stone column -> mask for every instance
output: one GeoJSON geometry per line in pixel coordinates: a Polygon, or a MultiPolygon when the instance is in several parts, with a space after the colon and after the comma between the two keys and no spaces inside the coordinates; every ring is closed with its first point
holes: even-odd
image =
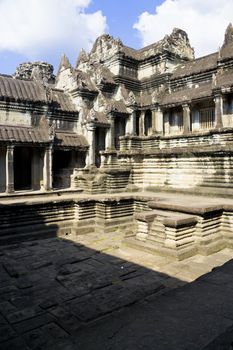
{"type": "Polygon", "coordinates": [[[164,133],[163,132],[163,113],[159,106],[157,109],[153,110],[152,113],[152,123],[153,133],[160,134],[164,133]]]}
{"type": "Polygon", "coordinates": [[[170,134],[170,130],[169,115],[169,111],[166,111],[164,115],[164,133],[165,135],[169,135],[170,134]]]}
{"type": "Polygon", "coordinates": [[[131,123],[131,115],[129,115],[126,121],[125,133],[126,135],[130,135],[131,123]]]}
{"type": "Polygon", "coordinates": [[[183,112],[183,124],[184,128],[183,130],[184,134],[186,134],[190,132],[190,127],[191,117],[190,108],[188,104],[184,104],[183,106],[182,104],[183,112]]]}
{"type": "Polygon", "coordinates": [[[43,174],[43,188],[45,191],[49,191],[52,190],[52,147],[51,145],[45,148],[44,157],[43,174]]]}
{"type": "Polygon", "coordinates": [[[156,133],[156,111],[155,110],[151,110],[152,118],[152,134],[156,133]]]}
{"type": "Polygon", "coordinates": [[[223,99],[221,94],[217,94],[214,99],[215,105],[215,127],[218,128],[222,128],[223,126],[223,120],[222,122],[223,114],[223,99]]]}
{"type": "Polygon", "coordinates": [[[126,134],[131,135],[135,135],[136,133],[136,111],[133,111],[129,117],[128,118],[126,125],[126,134]]]}
{"type": "Polygon", "coordinates": [[[100,167],[104,167],[106,165],[107,161],[107,159],[106,154],[102,153],[102,150],[100,153],[100,159],[101,159],[100,163],[100,167]]]}
{"type": "MultiPolygon", "coordinates": [[[[7,146],[6,157],[6,191],[7,193],[11,193],[14,192],[14,146],[10,145],[7,146]]],[[[20,169],[19,170],[20,172],[20,169]]]]}
{"type": "Polygon", "coordinates": [[[87,156],[86,162],[86,166],[95,165],[95,129],[96,129],[94,125],[93,124],[89,124],[87,128],[87,140],[89,144],[89,150],[87,156]]]}
{"type": "Polygon", "coordinates": [[[114,116],[110,116],[109,119],[110,124],[110,128],[108,129],[106,133],[106,137],[105,141],[106,149],[115,149],[115,121],[114,116]]]}
{"type": "Polygon", "coordinates": [[[141,113],[139,123],[139,136],[144,136],[145,134],[145,115],[146,111],[141,111],[141,113]]]}

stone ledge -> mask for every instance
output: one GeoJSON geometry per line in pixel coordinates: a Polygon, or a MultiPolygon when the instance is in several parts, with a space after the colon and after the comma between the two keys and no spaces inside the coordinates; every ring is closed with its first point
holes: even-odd
{"type": "Polygon", "coordinates": [[[149,211],[135,214],[134,218],[137,220],[149,223],[149,222],[153,222],[153,220],[157,218],[156,217],[160,216],[164,217],[163,219],[163,223],[165,226],[177,228],[187,226],[192,226],[196,224],[198,219],[194,216],[186,215],[187,214],[175,213],[168,212],[164,211],[154,210],[153,211],[149,211]]]}
{"type": "Polygon", "coordinates": [[[228,205],[223,205],[223,207],[224,211],[233,212],[233,205],[226,204],[228,205]]]}
{"type": "Polygon", "coordinates": [[[194,214],[203,215],[210,213],[219,212],[223,212],[223,205],[198,205],[192,204],[194,205],[184,204],[178,204],[170,202],[166,202],[160,201],[161,202],[148,201],[148,206],[153,209],[160,209],[173,211],[177,211],[185,213],[190,213],[194,214]]]}
{"type": "Polygon", "coordinates": [[[157,213],[153,212],[149,211],[151,212],[147,212],[139,213],[135,215],[135,219],[140,221],[147,222],[147,223],[151,222],[157,217],[157,213]]]}
{"type": "Polygon", "coordinates": [[[209,184],[205,184],[201,185],[200,183],[200,187],[186,187],[188,188],[173,187],[169,185],[155,186],[145,186],[144,191],[146,191],[152,193],[161,192],[174,194],[174,193],[178,195],[183,195],[185,194],[196,197],[201,196],[205,196],[207,200],[209,196],[211,198],[215,197],[218,200],[220,197],[223,203],[224,201],[224,196],[227,198],[232,198],[233,196],[233,188],[229,188],[229,184],[221,187],[219,183],[216,187],[210,186],[209,184]]]}
{"type": "Polygon", "coordinates": [[[106,167],[101,168],[102,173],[110,174],[114,174],[129,173],[131,171],[132,167],[133,166],[124,166],[126,167],[116,168],[112,168],[114,167],[110,168],[106,167]]]}
{"type": "Polygon", "coordinates": [[[148,156],[161,158],[166,157],[177,155],[177,156],[188,157],[201,154],[202,155],[210,155],[214,153],[220,154],[224,153],[224,156],[229,154],[232,155],[233,151],[233,145],[232,141],[229,141],[227,146],[219,144],[213,145],[208,145],[204,146],[198,145],[197,146],[189,145],[181,147],[178,146],[170,148],[169,147],[165,148],[159,148],[155,149],[150,147],[145,147],[144,149],[134,150],[125,150],[119,151],[119,156],[148,156]]]}
{"type": "Polygon", "coordinates": [[[149,140],[169,140],[185,138],[197,138],[205,136],[212,136],[216,134],[226,134],[233,133],[233,128],[231,127],[224,127],[222,128],[217,128],[209,130],[197,131],[192,132],[188,132],[181,134],[177,134],[163,135],[153,134],[148,136],[130,135],[120,136],[120,140],[136,140],[140,141],[149,140]]]}
{"type": "Polygon", "coordinates": [[[197,221],[198,221],[196,217],[192,216],[187,217],[187,216],[175,216],[171,218],[165,218],[163,221],[164,226],[167,226],[173,228],[179,228],[183,227],[192,226],[196,225],[197,221]]]}

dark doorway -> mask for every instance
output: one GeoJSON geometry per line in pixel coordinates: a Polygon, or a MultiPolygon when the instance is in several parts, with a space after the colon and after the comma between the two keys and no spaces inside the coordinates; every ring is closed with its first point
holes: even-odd
{"type": "Polygon", "coordinates": [[[55,171],[64,168],[68,168],[72,160],[72,152],[70,151],[55,150],[53,153],[53,170],[55,171]]]}
{"type": "Polygon", "coordinates": [[[145,114],[144,124],[145,136],[147,136],[151,134],[152,132],[152,112],[149,110],[147,110],[145,114]]]}
{"type": "Polygon", "coordinates": [[[140,134],[140,111],[137,111],[136,116],[136,135],[139,136],[140,134]]]}
{"type": "Polygon", "coordinates": [[[66,188],[70,187],[70,176],[73,171],[73,151],[54,150],[53,155],[53,164],[52,168],[53,176],[53,187],[56,188],[66,188]]]}
{"type": "Polygon", "coordinates": [[[115,147],[118,151],[120,147],[120,142],[119,137],[125,135],[126,121],[124,117],[119,117],[115,118],[115,147]]]}
{"type": "Polygon", "coordinates": [[[14,152],[14,187],[16,191],[19,190],[28,190],[32,188],[31,170],[32,166],[32,150],[31,148],[21,147],[15,147],[14,152]]]}
{"type": "Polygon", "coordinates": [[[100,153],[98,152],[106,150],[105,149],[105,143],[106,129],[97,127],[95,133],[95,163],[97,167],[99,167],[101,162],[100,157],[100,153]]]}

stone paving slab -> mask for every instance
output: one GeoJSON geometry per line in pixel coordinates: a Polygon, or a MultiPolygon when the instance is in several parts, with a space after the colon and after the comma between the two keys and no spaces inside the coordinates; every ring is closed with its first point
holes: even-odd
{"type": "MultiPolygon", "coordinates": [[[[55,238],[44,240],[17,244],[0,247],[0,349],[71,349],[74,342],[73,338],[77,335],[79,330],[89,322],[135,302],[139,301],[152,294],[156,294],[158,291],[168,289],[163,283],[168,277],[159,273],[155,274],[151,270],[140,265],[86,246],[79,242],[72,242],[62,239],[55,238]]],[[[110,246],[108,240],[99,239],[98,244],[103,250],[110,246]]],[[[92,241],[88,236],[87,241],[92,241]]]]}
{"type": "MultiPolygon", "coordinates": [[[[214,282],[220,283],[219,278],[219,274],[223,283],[222,274],[225,274],[223,265],[218,271],[209,274],[198,280],[183,287],[169,292],[156,298],[152,298],[146,303],[129,308],[123,312],[113,315],[109,320],[103,320],[96,324],[80,332],[77,341],[77,348],[88,350],[101,348],[115,350],[126,349],[171,350],[175,349],[184,350],[200,349],[228,350],[232,349],[233,339],[233,309],[232,305],[233,297],[232,288],[226,288],[224,283],[217,286],[212,286],[214,282]]],[[[226,264],[229,273],[232,278],[233,272],[233,263],[231,263],[231,274],[228,264],[226,264]]]]}
{"type": "Polygon", "coordinates": [[[116,238],[112,244],[112,235],[104,235],[98,238],[94,235],[81,236],[77,242],[56,238],[41,240],[0,247],[0,349],[38,349],[60,349],[64,350],[81,349],[155,349],[154,341],[157,345],[156,349],[200,349],[201,344],[211,341],[231,326],[233,322],[232,291],[233,283],[231,279],[233,268],[233,262],[228,262],[223,266],[224,270],[217,270],[188,285],[186,281],[192,281],[216,267],[216,261],[223,264],[233,256],[231,249],[226,249],[209,257],[195,256],[183,262],[175,262],[165,258],[121,247],[116,238]],[[194,338],[202,331],[201,339],[205,340],[194,345],[194,338]],[[184,288],[173,289],[187,284],[184,288]],[[211,309],[215,302],[215,312],[211,309]],[[194,303],[200,299],[198,306],[194,303]],[[186,333],[191,335],[186,338],[186,333]]]}

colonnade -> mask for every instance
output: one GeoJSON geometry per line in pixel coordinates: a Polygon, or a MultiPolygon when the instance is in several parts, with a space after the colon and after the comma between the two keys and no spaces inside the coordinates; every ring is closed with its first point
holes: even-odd
{"type": "MultiPolygon", "coordinates": [[[[6,151],[5,164],[6,174],[5,178],[6,180],[5,189],[6,193],[12,193],[15,191],[14,176],[15,167],[14,166],[14,156],[15,146],[13,145],[7,145],[6,147],[6,151]]],[[[43,159],[43,178],[41,182],[41,189],[47,191],[52,189],[52,146],[47,146],[49,147],[44,148],[43,159]]],[[[18,172],[21,169],[17,169],[18,172]]]]}

